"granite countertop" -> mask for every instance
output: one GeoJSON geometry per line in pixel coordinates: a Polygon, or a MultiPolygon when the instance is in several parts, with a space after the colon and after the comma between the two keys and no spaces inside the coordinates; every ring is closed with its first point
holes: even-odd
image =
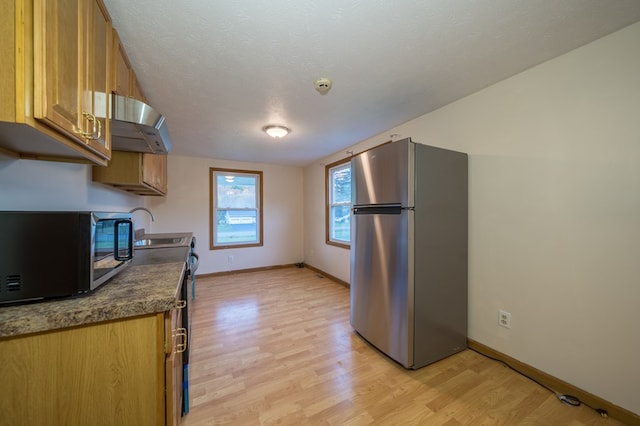
{"type": "MultiPolygon", "coordinates": [[[[0,338],[53,330],[81,325],[167,311],[173,309],[179,296],[178,292],[186,266],[185,261],[189,251],[189,245],[185,244],[181,249],[173,248],[165,248],[137,250],[133,262],[122,271],[91,293],[71,298],[0,307],[0,338]]],[[[182,234],[148,234],[154,236],[186,235],[182,234]]]]}

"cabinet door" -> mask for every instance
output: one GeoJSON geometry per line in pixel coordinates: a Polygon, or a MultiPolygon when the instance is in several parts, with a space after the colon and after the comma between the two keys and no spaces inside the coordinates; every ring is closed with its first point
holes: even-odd
{"type": "Polygon", "coordinates": [[[123,46],[122,45],[116,31],[114,29],[113,34],[113,87],[113,92],[119,95],[127,97],[130,96],[131,78],[131,69],[130,64],[123,46]]]}
{"type": "Polygon", "coordinates": [[[79,43],[82,38],[81,8],[78,0],[34,0],[34,116],[60,131],[64,132],[75,140],[84,143],[84,135],[82,103],[80,88],[83,84],[79,43]]]}
{"type": "Polygon", "coordinates": [[[167,164],[167,155],[146,154],[146,152],[143,157],[143,181],[153,187],[164,193],[167,193],[167,178],[166,174],[167,164]]]}
{"type": "Polygon", "coordinates": [[[183,371],[182,352],[184,351],[187,340],[186,330],[182,328],[181,321],[181,309],[175,309],[170,312],[166,313],[165,322],[167,329],[167,346],[168,352],[165,364],[166,425],[179,426],[182,412],[183,396],[183,371]]]}
{"type": "Polygon", "coordinates": [[[132,97],[145,103],[149,103],[148,102],[141,88],[138,80],[136,76],[134,71],[132,69],[131,74],[131,95],[132,97]]]}
{"type": "Polygon", "coordinates": [[[83,109],[85,111],[86,127],[90,136],[87,141],[88,145],[94,150],[108,157],[110,156],[110,121],[106,118],[111,115],[109,109],[110,103],[109,99],[111,84],[111,58],[112,30],[109,15],[101,1],[97,0],[84,0],[83,4],[85,8],[85,28],[86,34],[83,53],[84,62],[83,109]]]}
{"type": "Polygon", "coordinates": [[[34,117],[63,133],[69,136],[75,141],[105,158],[110,157],[110,146],[109,123],[106,118],[109,105],[110,74],[109,65],[111,38],[111,28],[110,19],[100,0],[34,0],[34,117]]]}
{"type": "Polygon", "coordinates": [[[72,426],[105,425],[165,425],[165,417],[163,329],[164,314],[150,315],[4,339],[0,339],[0,375],[2,382],[0,389],[0,425],[59,425],[72,426]]]}
{"type": "Polygon", "coordinates": [[[145,98],[134,71],[127,56],[126,52],[115,30],[113,32],[113,74],[113,89],[116,94],[127,97],[131,97],[146,103],[146,98],[145,98]]]}

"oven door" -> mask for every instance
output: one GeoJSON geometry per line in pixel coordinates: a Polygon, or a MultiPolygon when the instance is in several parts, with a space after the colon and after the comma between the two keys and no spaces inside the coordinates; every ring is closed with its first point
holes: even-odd
{"type": "Polygon", "coordinates": [[[93,213],[94,219],[93,233],[92,276],[91,290],[93,290],[117,273],[127,264],[130,262],[134,254],[133,244],[134,238],[134,227],[130,215],[125,213],[93,213]]]}

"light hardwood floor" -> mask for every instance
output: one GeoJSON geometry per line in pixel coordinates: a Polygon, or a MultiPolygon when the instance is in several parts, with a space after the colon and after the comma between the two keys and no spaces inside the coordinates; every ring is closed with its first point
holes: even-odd
{"type": "Polygon", "coordinates": [[[364,342],[349,325],[349,289],[310,270],[291,268],[197,279],[196,301],[191,304],[193,315],[190,370],[190,391],[191,411],[182,421],[182,426],[223,425],[511,425],[621,425],[612,419],[605,419],[586,406],[570,407],[563,404],[548,390],[499,363],[470,350],[465,351],[415,371],[406,370],[364,342]]]}

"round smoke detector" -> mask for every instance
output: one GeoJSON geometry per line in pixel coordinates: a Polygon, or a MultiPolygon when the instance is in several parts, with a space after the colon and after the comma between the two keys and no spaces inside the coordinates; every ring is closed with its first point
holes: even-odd
{"type": "Polygon", "coordinates": [[[317,79],[314,83],[315,89],[321,94],[323,95],[327,93],[331,88],[332,87],[332,83],[330,79],[322,77],[324,78],[322,78],[317,79]]]}

